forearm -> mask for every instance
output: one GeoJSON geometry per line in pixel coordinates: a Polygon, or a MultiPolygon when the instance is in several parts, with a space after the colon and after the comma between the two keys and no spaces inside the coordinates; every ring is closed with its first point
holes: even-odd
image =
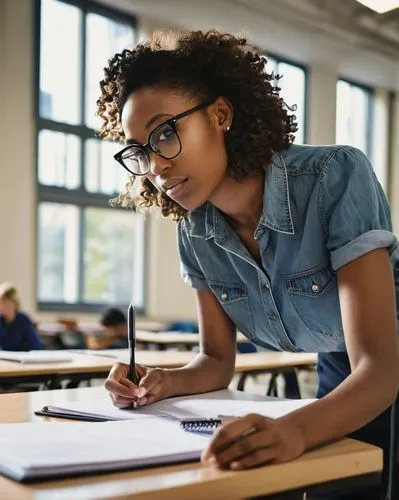
{"type": "Polygon", "coordinates": [[[329,394],[316,402],[281,418],[281,420],[301,429],[307,450],[319,444],[342,437],[358,429],[370,421],[382,412],[393,402],[398,390],[398,383],[397,370],[391,370],[386,366],[373,366],[372,362],[364,362],[358,366],[348,378],[329,394]]]}
{"type": "Polygon", "coordinates": [[[207,392],[226,388],[230,382],[234,372],[234,362],[222,360],[213,357],[204,353],[199,353],[189,364],[181,368],[165,370],[167,377],[168,392],[167,397],[190,394],[207,392]]]}

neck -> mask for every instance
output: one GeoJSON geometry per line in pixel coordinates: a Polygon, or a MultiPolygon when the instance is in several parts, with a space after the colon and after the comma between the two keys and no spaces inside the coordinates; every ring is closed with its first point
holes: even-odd
{"type": "Polygon", "coordinates": [[[211,201],[220,211],[224,213],[232,226],[235,230],[244,229],[249,230],[254,233],[258,225],[263,209],[264,179],[264,175],[248,178],[241,182],[236,181],[230,177],[226,178],[217,195],[211,201]]]}

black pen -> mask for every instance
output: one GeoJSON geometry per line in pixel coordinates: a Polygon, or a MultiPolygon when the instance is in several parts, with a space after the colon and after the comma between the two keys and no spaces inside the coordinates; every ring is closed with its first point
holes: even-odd
{"type": "Polygon", "coordinates": [[[135,315],[135,310],[131,302],[128,309],[128,342],[130,362],[129,363],[129,378],[133,383],[137,385],[139,384],[139,380],[136,373],[135,360],[135,350],[136,338],[135,315]]]}

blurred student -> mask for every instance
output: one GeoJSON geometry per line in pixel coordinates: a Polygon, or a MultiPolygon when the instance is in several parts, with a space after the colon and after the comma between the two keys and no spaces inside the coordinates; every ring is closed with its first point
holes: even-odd
{"type": "Polygon", "coordinates": [[[0,286],[0,350],[19,351],[40,350],[45,348],[38,335],[30,318],[24,313],[20,311],[20,302],[16,288],[11,283],[2,283],[0,286]]]}
{"type": "Polygon", "coordinates": [[[104,313],[100,321],[101,324],[104,328],[104,334],[102,335],[88,334],[86,338],[87,344],[90,349],[103,349],[124,348],[128,348],[127,331],[127,320],[125,315],[119,308],[109,308],[104,313]]]}

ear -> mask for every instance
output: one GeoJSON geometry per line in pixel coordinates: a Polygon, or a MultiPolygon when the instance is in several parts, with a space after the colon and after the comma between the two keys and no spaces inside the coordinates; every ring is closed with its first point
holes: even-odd
{"type": "Polygon", "coordinates": [[[233,107],[231,103],[226,97],[220,96],[214,102],[211,107],[211,110],[216,127],[221,131],[226,132],[230,130],[233,119],[233,107]]]}

